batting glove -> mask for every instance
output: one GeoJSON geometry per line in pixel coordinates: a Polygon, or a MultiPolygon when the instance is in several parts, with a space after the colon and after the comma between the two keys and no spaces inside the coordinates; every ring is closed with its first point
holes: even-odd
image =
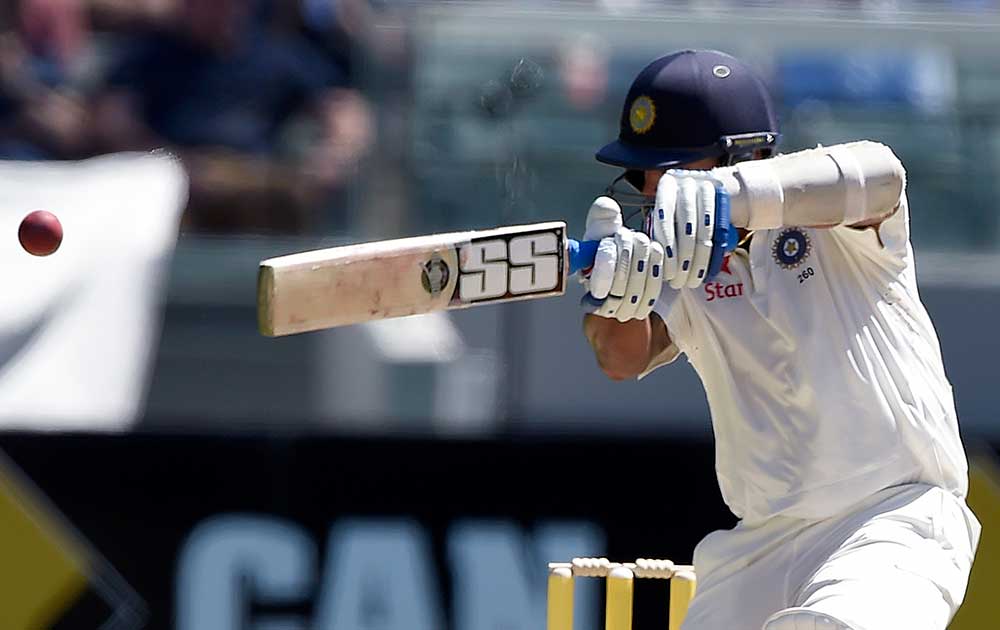
{"type": "Polygon", "coordinates": [[[664,258],[662,246],[644,234],[624,227],[620,205],[609,197],[599,197],[592,205],[588,213],[584,240],[600,240],[593,267],[583,274],[582,280],[588,291],[582,302],[587,311],[599,316],[624,321],[647,318],[660,293],[663,280],[662,266],[664,258]]]}
{"type": "Polygon", "coordinates": [[[726,194],[708,171],[669,170],[659,179],[655,197],[655,204],[650,217],[651,232],[656,242],[662,245],[664,252],[663,275],[671,287],[676,289],[697,287],[716,273],[726,244],[717,242],[716,226],[723,224],[728,232],[728,203],[718,203],[720,197],[726,194]],[[724,220],[718,213],[724,204],[724,220]]]}

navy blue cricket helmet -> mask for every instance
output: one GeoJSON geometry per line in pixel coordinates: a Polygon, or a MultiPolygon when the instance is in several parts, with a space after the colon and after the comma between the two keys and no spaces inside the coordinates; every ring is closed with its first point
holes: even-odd
{"type": "Polygon", "coordinates": [[[600,162],[634,171],[672,167],[710,157],[727,157],[726,164],[751,156],[757,148],[771,152],[779,139],[777,119],[766,85],[748,66],[728,54],[710,50],[684,50],[655,59],[640,72],[629,89],[621,117],[619,138],[599,150],[595,156],[600,162]]]}

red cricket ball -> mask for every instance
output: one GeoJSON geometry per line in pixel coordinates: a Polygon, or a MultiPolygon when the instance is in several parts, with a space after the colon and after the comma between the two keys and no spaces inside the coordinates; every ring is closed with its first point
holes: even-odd
{"type": "Polygon", "coordinates": [[[18,231],[18,238],[25,251],[36,256],[46,256],[55,252],[62,242],[63,232],[62,226],[57,217],[49,211],[40,210],[29,213],[22,221],[18,231]]]}

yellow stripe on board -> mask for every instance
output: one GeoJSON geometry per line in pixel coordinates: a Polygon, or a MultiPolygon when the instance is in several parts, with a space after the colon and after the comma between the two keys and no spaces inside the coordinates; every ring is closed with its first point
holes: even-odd
{"type": "Polygon", "coordinates": [[[984,456],[972,458],[970,469],[970,490],[968,503],[982,524],[983,529],[964,603],[948,630],[997,630],[1000,617],[1000,607],[997,600],[997,589],[1000,584],[1000,468],[994,459],[984,456]]]}
{"type": "Polygon", "coordinates": [[[74,542],[72,536],[63,531],[55,519],[45,514],[38,502],[32,500],[26,489],[18,484],[0,468],[0,628],[7,630],[36,630],[49,627],[62,616],[83,593],[87,586],[85,555],[74,542]]]}

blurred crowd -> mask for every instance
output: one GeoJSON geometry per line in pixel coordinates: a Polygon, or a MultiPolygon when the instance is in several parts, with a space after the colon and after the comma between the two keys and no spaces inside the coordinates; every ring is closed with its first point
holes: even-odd
{"type": "Polygon", "coordinates": [[[106,152],[166,148],[184,160],[191,179],[191,198],[184,222],[185,229],[207,232],[247,231],[293,233],[307,231],[330,219],[374,143],[373,108],[360,89],[358,53],[390,61],[401,58],[401,43],[387,40],[372,27],[373,8],[363,0],[0,0],[0,160],[78,159],[106,152]]]}
{"type": "MultiPolygon", "coordinates": [[[[79,159],[103,153],[164,147],[183,159],[191,179],[191,197],[183,223],[186,230],[204,232],[302,233],[336,231],[353,221],[346,214],[367,170],[379,192],[377,213],[357,212],[385,225],[406,214],[397,208],[405,187],[401,167],[413,53],[404,11],[420,3],[410,1],[358,0],[0,0],[0,160],[79,159]],[[380,163],[381,171],[360,168],[365,161],[380,163]],[[385,98],[394,90],[404,98],[385,98]]],[[[589,114],[607,99],[608,50],[594,39],[576,41],[556,57],[569,111],[589,114]]],[[[908,0],[805,0],[808,6],[899,7],[922,4],[908,0]]],[[[591,0],[594,6],[631,12],[655,0],[591,0]]],[[[999,0],[957,0],[947,6],[994,7],[999,0]]]]}

